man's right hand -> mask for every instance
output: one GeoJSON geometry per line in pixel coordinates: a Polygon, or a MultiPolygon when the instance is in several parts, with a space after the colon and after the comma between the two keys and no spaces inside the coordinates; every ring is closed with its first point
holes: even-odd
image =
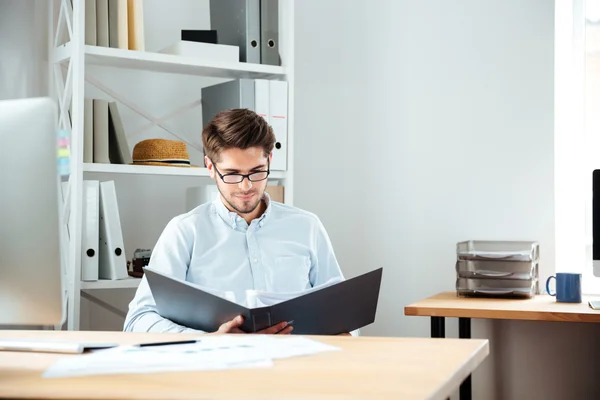
{"type": "MultiPolygon", "coordinates": [[[[239,328],[243,323],[243,318],[240,314],[232,320],[222,324],[216,333],[246,333],[239,328]]],[[[293,326],[287,324],[287,322],[282,322],[275,325],[260,331],[256,332],[256,334],[290,334],[293,329],[293,326]]]]}

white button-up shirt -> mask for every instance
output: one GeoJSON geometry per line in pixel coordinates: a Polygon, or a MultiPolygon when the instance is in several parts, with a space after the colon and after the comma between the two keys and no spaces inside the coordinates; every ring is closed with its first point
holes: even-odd
{"type": "MultiPolygon", "coordinates": [[[[322,224],[316,215],[289,205],[271,201],[265,192],[266,211],[249,225],[244,219],[226,208],[219,197],[212,202],[201,205],[187,213],[173,218],[165,228],[152,252],[149,267],[162,273],[221,291],[233,291],[237,299],[245,299],[245,292],[250,289],[277,292],[292,292],[304,290],[324,283],[335,277],[343,277],[328,236],[322,224]]],[[[124,326],[124,331],[153,332],[199,332],[179,325],[159,315],[145,276],[141,282],[134,298],[130,303],[124,326]]]]}

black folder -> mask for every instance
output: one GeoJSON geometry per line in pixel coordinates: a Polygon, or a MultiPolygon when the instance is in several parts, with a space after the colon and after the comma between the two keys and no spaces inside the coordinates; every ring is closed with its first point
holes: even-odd
{"type": "Polygon", "coordinates": [[[257,332],[283,321],[292,322],[293,334],[318,335],[330,335],[353,331],[374,322],[378,301],[382,275],[382,268],[361,275],[267,307],[248,308],[205,291],[187,282],[173,278],[145,267],[145,274],[160,315],[178,324],[207,332],[217,331],[220,325],[239,315],[244,316],[244,322],[240,329],[249,333],[257,332]]]}

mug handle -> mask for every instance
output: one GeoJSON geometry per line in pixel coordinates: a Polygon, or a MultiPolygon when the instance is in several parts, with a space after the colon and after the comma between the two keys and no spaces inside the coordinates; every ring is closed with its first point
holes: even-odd
{"type": "Polygon", "coordinates": [[[547,279],[546,284],[546,289],[547,293],[551,296],[556,296],[556,292],[552,293],[551,292],[549,286],[550,280],[554,278],[556,281],[556,277],[555,276],[551,276],[547,279]]]}

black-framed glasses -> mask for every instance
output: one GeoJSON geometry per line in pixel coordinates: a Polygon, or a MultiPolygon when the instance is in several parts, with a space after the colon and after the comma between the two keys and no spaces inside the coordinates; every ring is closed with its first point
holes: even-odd
{"type": "Polygon", "coordinates": [[[266,171],[259,171],[253,172],[249,174],[239,174],[233,173],[227,174],[223,174],[219,171],[214,163],[213,164],[215,170],[224,183],[229,184],[238,184],[242,182],[246,178],[251,182],[256,182],[261,181],[267,179],[270,173],[270,166],[268,162],[266,171]]]}

